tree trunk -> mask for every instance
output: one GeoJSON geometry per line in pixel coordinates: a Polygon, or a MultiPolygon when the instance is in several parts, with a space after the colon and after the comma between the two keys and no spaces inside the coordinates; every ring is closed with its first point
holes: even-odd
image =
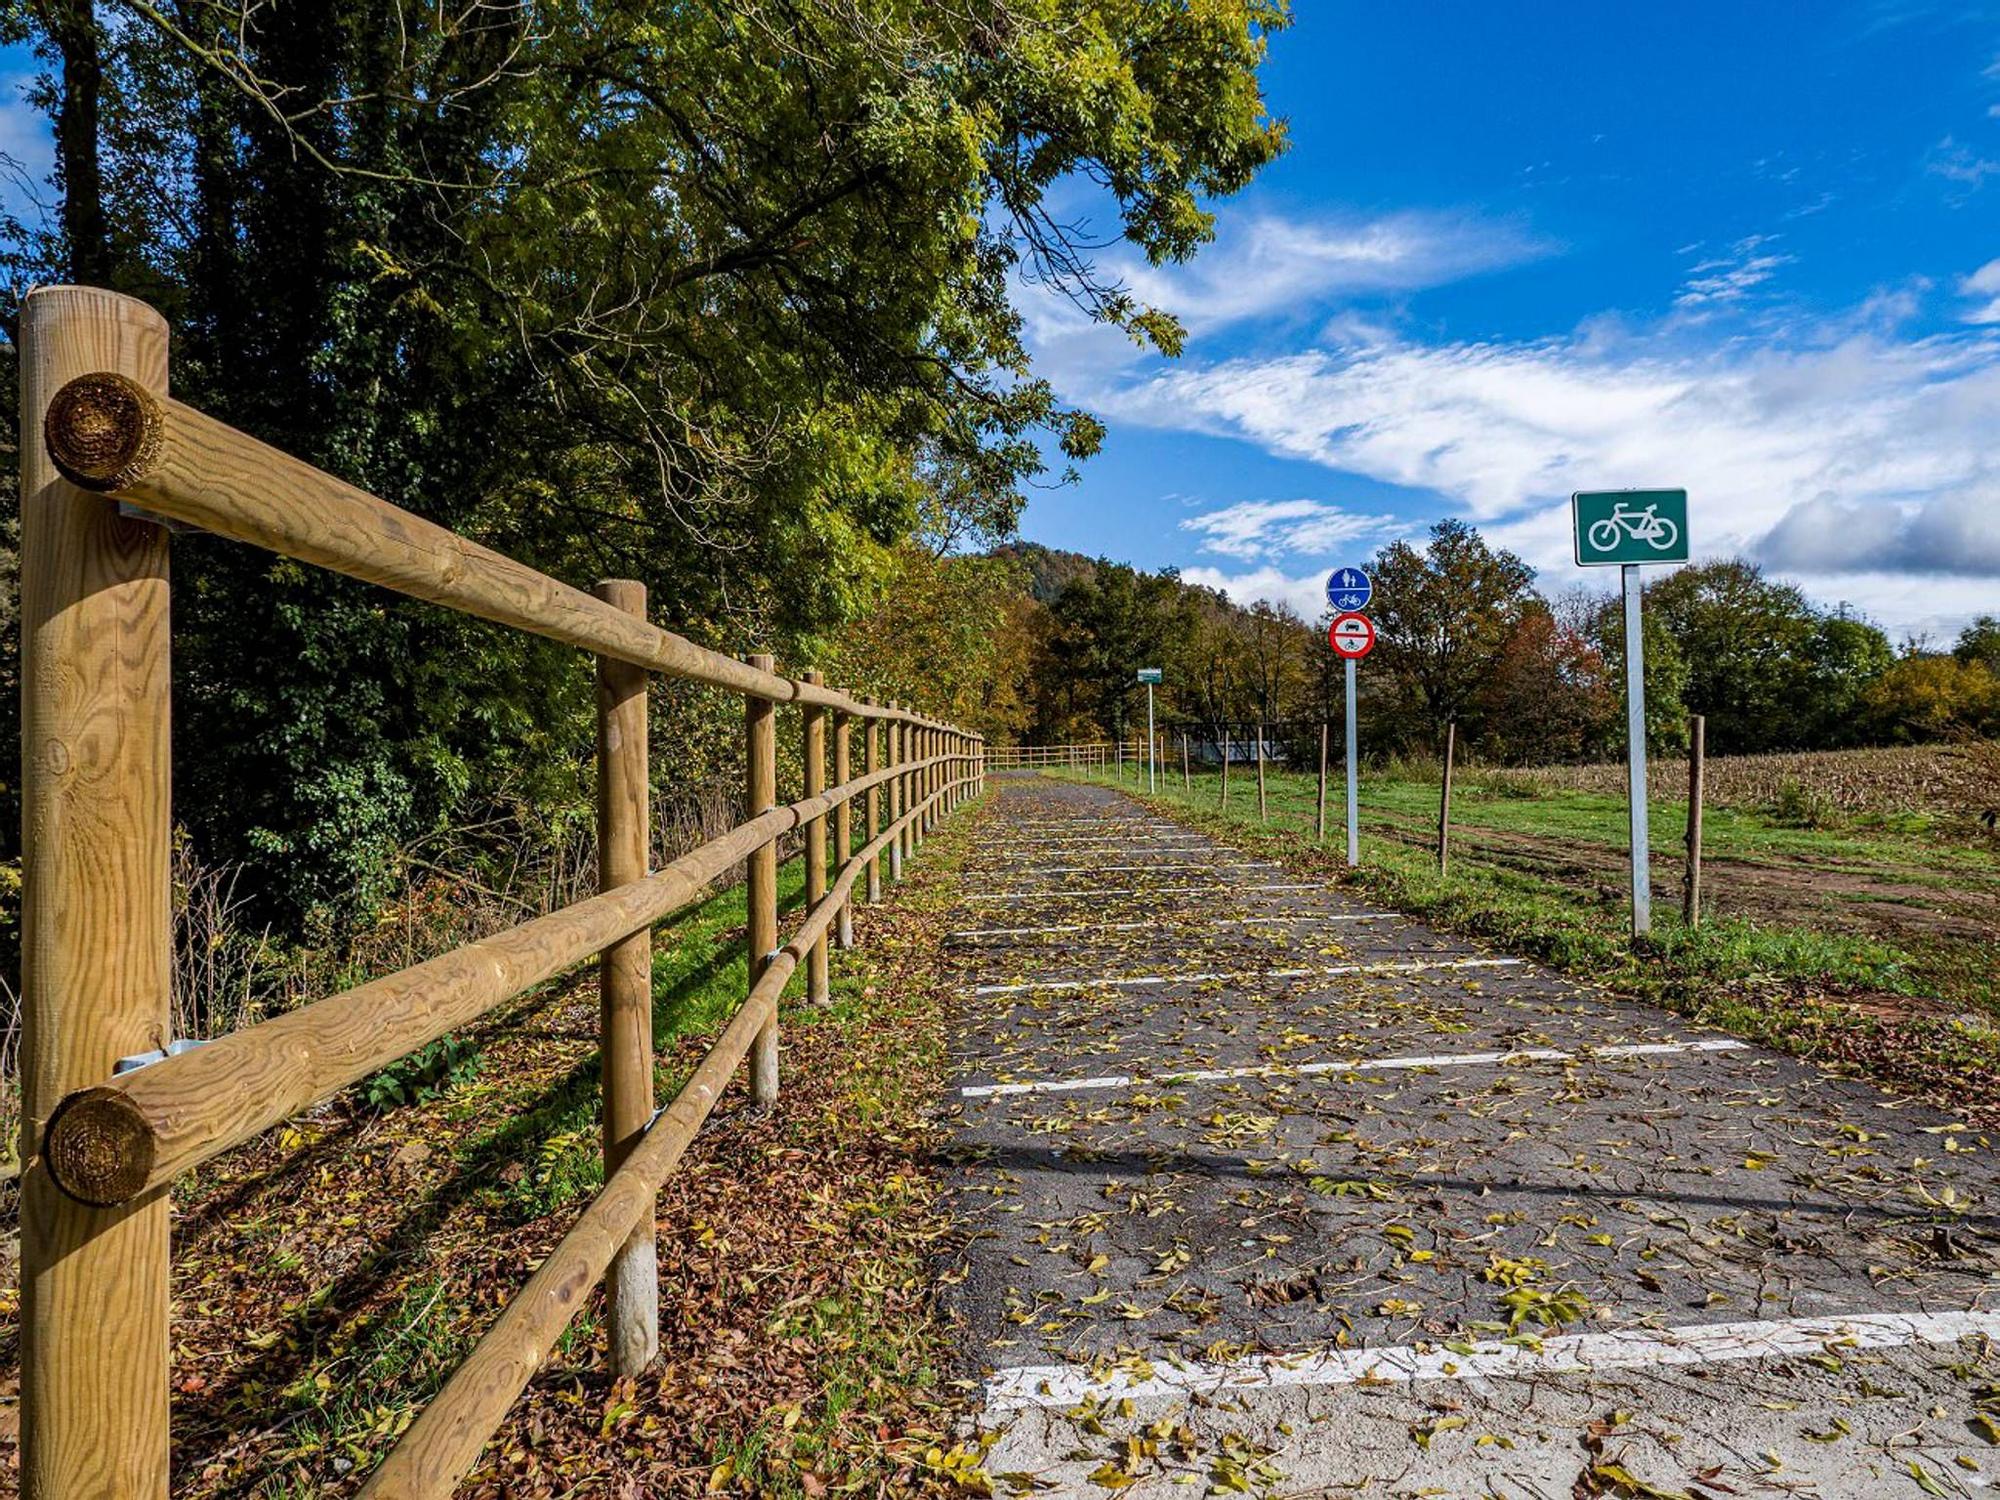
{"type": "Polygon", "coordinates": [[[61,60],[61,74],[54,123],[57,185],[62,196],[61,221],[70,278],[78,284],[108,286],[112,263],[105,220],[99,147],[99,111],[102,86],[101,35],[89,0],[41,0],[35,10],[61,60]]]}

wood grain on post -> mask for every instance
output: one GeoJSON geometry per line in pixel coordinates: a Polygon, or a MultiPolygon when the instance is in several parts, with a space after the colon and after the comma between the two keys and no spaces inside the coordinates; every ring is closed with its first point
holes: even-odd
{"type": "MultiPolygon", "coordinates": [[[[881,749],[883,725],[873,716],[866,719],[865,742],[865,773],[872,777],[883,768],[881,749]]],[[[881,829],[882,791],[872,785],[866,795],[866,840],[871,844],[881,829]]],[[[867,859],[866,880],[867,900],[872,904],[880,901],[882,892],[880,858],[878,854],[867,859]]],[[[872,709],[876,703],[872,697],[863,701],[872,709]]]]}
{"type": "Polygon", "coordinates": [[[165,527],[120,515],[117,505],[68,483],[52,462],[44,431],[56,428],[116,469],[145,457],[133,444],[130,401],[165,397],[169,331],[144,303],[86,287],[34,289],[19,313],[23,847],[21,1234],[21,1493],[30,1500],[115,1496],[148,1500],[168,1494],[169,1236],[167,1196],[158,1191],[116,1208],[85,1207],[60,1191],[38,1154],[48,1118],[67,1093],[110,1079],[117,1059],[166,1046],[173,936],[170,913],[169,554],[165,527]],[[74,388],[69,382],[94,371],[116,372],[127,384],[74,388]]]}
{"type": "MultiPolygon", "coordinates": [[[[834,780],[836,787],[844,788],[852,778],[852,745],[854,716],[842,713],[836,720],[834,734],[834,780]]],[[[837,863],[841,871],[845,871],[854,857],[852,800],[843,798],[834,814],[834,840],[837,851],[837,863]]],[[[835,924],[836,945],[845,952],[854,946],[852,902],[841,905],[835,924]]]]}
{"type": "Polygon", "coordinates": [[[1450,822],[1450,813],[1455,753],[1455,721],[1448,721],[1444,753],[1440,800],[1438,846],[1438,859],[1440,875],[1448,874],[1450,822]]]}
{"type": "Polygon", "coordinates": [[[1315,835],[1317,841],[1324,842],[1325,836],[1329,738],[1329,725],[1323,718],[1319,743],[1315,835]]]}
{"type": "Polygon", "coordinates": [[[888,844],[888,870],[891,881],[900,881],[902,877],[902,843],[901,820],[904,803],[904,773],[902,769],[905,725],[892,721],[885,725],[888,749],[887,762],[891,774],[887,785],[888,815],[890,827],[896,831],[888,844]]]}
{"type": "Polygon", "coordinates": [[[1226,808],[1228,804],[1231,750],[1230,737],[1226,725],[1222,732],[1221,752],[1222,756],[1222,771],[1220,787],[1220,806],[1226,808]]]}
{"type": "MultiPolygon", "coordinates": [[[[753,991],[767,969],[777,945],[777,848],[769,843],[749,856],[746,872],[748,978],[753,991]]],[[[773,806],[776,800],[776,760],[775,709],[769,701],[746,698],[746,800],[748,815],[753,818],[773,806]]],[[[779,1088],[779,1027],[775,1002],[751,1049],[752,1095],[757,1104],[775,1104],[779,1088]]],[[[771,672],[775,659],[766,653],[750,656],[749,665],[762,672],[771,672]]]]}
{"type": "MultiPolygon", "coordinates": [[[[913,727],[905,720],[896,725],[894,762],[900,770],[893,783],[891,818],[897,829],[897,836],[891,847],[891,877],[899,882],[904,876],[904,866],[912,852],[910,827],[903,817],[913,806],[913,784],[908,767],[914,752],[913,727]]],[[[892,708],[901,709],[901,704],[892,699],[892,708]]]]}
{"type": "MultiPolygon", "coordinates": [[[[809,705],[802,710],[803,755],[805,792],[808,799],[819,796],[826,788],[826,710],[809,705]]],[[[805,826],[804,857],[807,907],[816,906],[827,890],[827,830],[825,816],[810,819],[805,826]]],[[[807,974],[807,1003],[823,1005],[830,1001],[829,955],[826,937],[822,934],[808,949],[807,974]]],[[[817,686],[823,679],[817,670],[804,671],[802,679],[817,686]]]]}
{"type": "Polygon", "coordinates": [[[1700,921],[1701,897],[1703,825],[1703,807],[1705,792],[1705,716],[1697,715],[1690,720],[1689,782],[1684,883],[1684,919],[1690,927],[1697,927],[1700,921]]]}
{"type": "MultiPolygon", "coordinates": [[[[646,879],[650,853],[650,790],[648,768],[647,672],[616,658],[599,657],[597,674],[599,890],[608,891],[646,879]]],[[[600,958],[600,1049],[604,1174],[608,1181],[653,1118],[652,931],[648,927],[605,948],[600,958]]],[[[651,1364],[658,1351],[658,1271],[654,1216],[648,1211],[606,1269],[605,1288],[610,1368],[615,1375],[635,1375],[651,1364]]],[[[596,585],[596,597],[642,620],[646,611],[646,587],[634,580],[605,580],[596,585]]]]}

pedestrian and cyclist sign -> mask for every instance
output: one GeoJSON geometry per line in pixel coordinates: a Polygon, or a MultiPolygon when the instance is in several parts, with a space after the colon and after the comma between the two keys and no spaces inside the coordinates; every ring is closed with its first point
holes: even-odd
{"type": "Polygon", "coordinates": [[[1363,610],[1372,599],[1372,582],[1367,573],[1359,568],[1343,567],[1330,572],[1326,586],[1326,596],[1329,605],[1336,614],[1352,614],[1363,610]]]}
{"type": "Polygon", "coordinates": [[[1685,489],[1578,492],[1572,495],[1574,554],[1578,566],[1679,563],[1690,560],[1685,489]]]}

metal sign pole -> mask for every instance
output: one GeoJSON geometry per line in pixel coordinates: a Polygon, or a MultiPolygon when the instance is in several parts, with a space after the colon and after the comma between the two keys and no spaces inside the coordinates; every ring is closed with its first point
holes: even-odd
{"type": "Polygon", "coordinates": [[[1642,595],[1637,564],[1622,565],[1628,723],[1632,930],[1636,937],[1650,930],[1650,894],[1642,608],[1642,595]]]}
{"type": "Polygon", "coordinates": [[[1148,778],[1148,789],[1150,795],[1156,792],[1156,765],[1154,721],[1153,686],[1150,680],[1147,684],[1148,778]]]}
{"type": "Polygon", "coordinates": [[[1347,862],[1350,867],[1359,866],[1357,780],[1356,662],[1352,657],[1345,659],[1346,807],[1347,827],[1347,862]]]}

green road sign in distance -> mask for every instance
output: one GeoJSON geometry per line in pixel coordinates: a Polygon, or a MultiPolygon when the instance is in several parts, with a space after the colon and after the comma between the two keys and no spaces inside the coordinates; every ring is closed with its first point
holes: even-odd
{"type": "Polygon", "coordinates": [[[1573,493],[1572,506],[1575,561],[1580,566],[1686,562],[1690,558],[1686,490],[1629,490],[1573,493]]]}
{"type": "Polygon", "coordinates": [[[1157,684],[1162,682],[1163,678],[1162,669],[1146,667],[1138,669],[1137,680],[1144,684],[1157,684]]]}

